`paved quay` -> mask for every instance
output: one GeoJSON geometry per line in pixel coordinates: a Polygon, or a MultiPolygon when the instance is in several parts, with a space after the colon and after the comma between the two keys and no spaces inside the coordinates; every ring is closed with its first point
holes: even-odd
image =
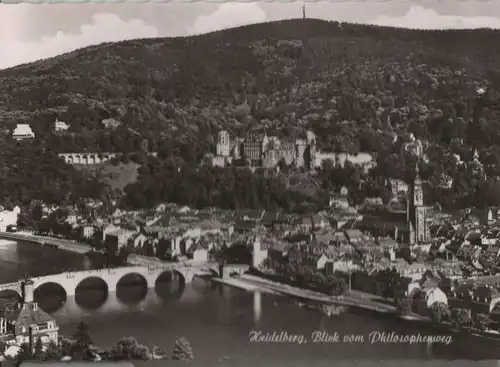
{"type": "Polygon", "coordinates": [[[82,244],[75,241],[64,239],[50,237],[44,236],[33,235],[28,233],[16,233],[0,232],[0,239],[14,240],[19,241],[24,241],[44,245],[49,245],[65,251],[76,253],[84,254],[92,250],[91,246],[82,244]]]}

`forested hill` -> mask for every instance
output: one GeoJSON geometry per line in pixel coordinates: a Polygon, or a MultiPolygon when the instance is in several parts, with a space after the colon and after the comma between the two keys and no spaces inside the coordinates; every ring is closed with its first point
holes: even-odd
{"type": "MultiPolygon", "coordinates": [[[[344,151],[375,151],[382,157],[401,152],[392,143],[395,133],[404,140],[412,133],[438,149],[430,154],[431,166],[426,172],[427,177],[445,172],[453,177],[456,173],[439,152],[467,153],[467,148],[474,143],[481,151],[481,158],[488,154],[498,161],[500,157],[496,147],[500,142],[500,56],[497,51],[500,40],[500,32],[491,30],[423,31],[299,19],[252,25],[192,37],[147,39],[97,45],[35,63],[0,71],[0,124],[7,129],[20,122],[30,123],[49,151],[76,151],[80,150],[123,151],[137,150],[141,139],[148,138],[151,150],[192,164],[213,147],[213,137],[222,127],[234,134],[241,134],[250,129],[265,130],[270,134],[293,136],[305,127],[316,131],[321,149],[344,151]],[[56,117],[70,124],[72,134],[57,136],[50,131],[56,117]],[[110,132],[102,127],[101,120],[111,117],[119,121],[126,127],[110,132]],[[488,91],[479,102],[476,91],[483,87],[488,91]]],[[[379,175],[402,176],[402,167],[383,167],[379,175]]]]}
{"type": "Polygon", "coordinates": [[[402,132],[411,129],[436,135],[432,125],[435,119],[468,118],[472,112],[472,104],[478,84],[491,86],[489,97],[498,101],[500,55],[495,51],[500,40],[500,32],[489,30],[444,31],[420,31],[300,19],[245,26],[194,37],[145,39],[93,46],[50,59],[6,70],[0,72],[0,122],[11,124],[23,121],[35,124],[42,134],[56,115],[72,125],[73,131],[86,133],[86,138],[97,144],[101,119],[112,117],[150,137],[158,136],[194,139],[200,136],[205,139],[221,127],[233,131],[254,127],[281,130],[298,128],[308,125],[319,133],[326,133],[322,143],[326,146],[348,145],[341,148],[368,150],[381,148],[367,141],[352,141],[352,131],[385,128],[386,114],[391,114],[393,128],[402,132]],[[344,121],[352,122],[355,126],[345,127],[344,121]],[[425,117],[424,127],[419,122],[425,117]]]}

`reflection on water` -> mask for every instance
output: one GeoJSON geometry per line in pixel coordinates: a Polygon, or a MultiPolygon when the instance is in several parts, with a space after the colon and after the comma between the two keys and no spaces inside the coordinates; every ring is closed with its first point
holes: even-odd
{"type": "Polygon", "coordinates": [[[108,298],[108,286],[105,281],[98,277],[90,277],[79,283],[75,290],[75,300],[78,305],[84,309],[89,310],[96,310],[104,305],[108,298]]]}

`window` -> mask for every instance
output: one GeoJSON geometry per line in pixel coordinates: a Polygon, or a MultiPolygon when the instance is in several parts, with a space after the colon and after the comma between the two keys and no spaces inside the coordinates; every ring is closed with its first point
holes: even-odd
{"type": "Polygon", "coordinates": [[[26,332],[26,328],[25,327],[21,327],[21,333],[25,333],[26,332]]]}

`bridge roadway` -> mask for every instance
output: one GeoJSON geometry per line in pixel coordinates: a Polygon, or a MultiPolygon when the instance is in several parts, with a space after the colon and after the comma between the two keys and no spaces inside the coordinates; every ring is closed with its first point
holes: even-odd
{"type": "MultiPolygon", "coordinates": [[[[67,297],[74,296],[76,292],[76,289],[81,282],[89,278],[98,278],[105,282],[109,293],[116,292],[118,283],[127,275],[132,274],[141,276],[147,283],[147,288],[154,288],[157,280],[162,273],[167,272],[175,272],[181,275],[185,283],[191,283],[195,275],[209,275],[218,276],[218,264],[208,263],[201,263],[197,264],[189,263],[165,263],[160,266],[143,266],[128,266],[113,268],[68,272],[57,274],[30,278],[33,282],[33,291],[45,284],[52,283],[59,284],[64,290],[67,297]]],[[[0,292],[8,290],[16,292],[22,298],[22,281],[12,283],[4,284],[0,285],[0,292]]]]}

